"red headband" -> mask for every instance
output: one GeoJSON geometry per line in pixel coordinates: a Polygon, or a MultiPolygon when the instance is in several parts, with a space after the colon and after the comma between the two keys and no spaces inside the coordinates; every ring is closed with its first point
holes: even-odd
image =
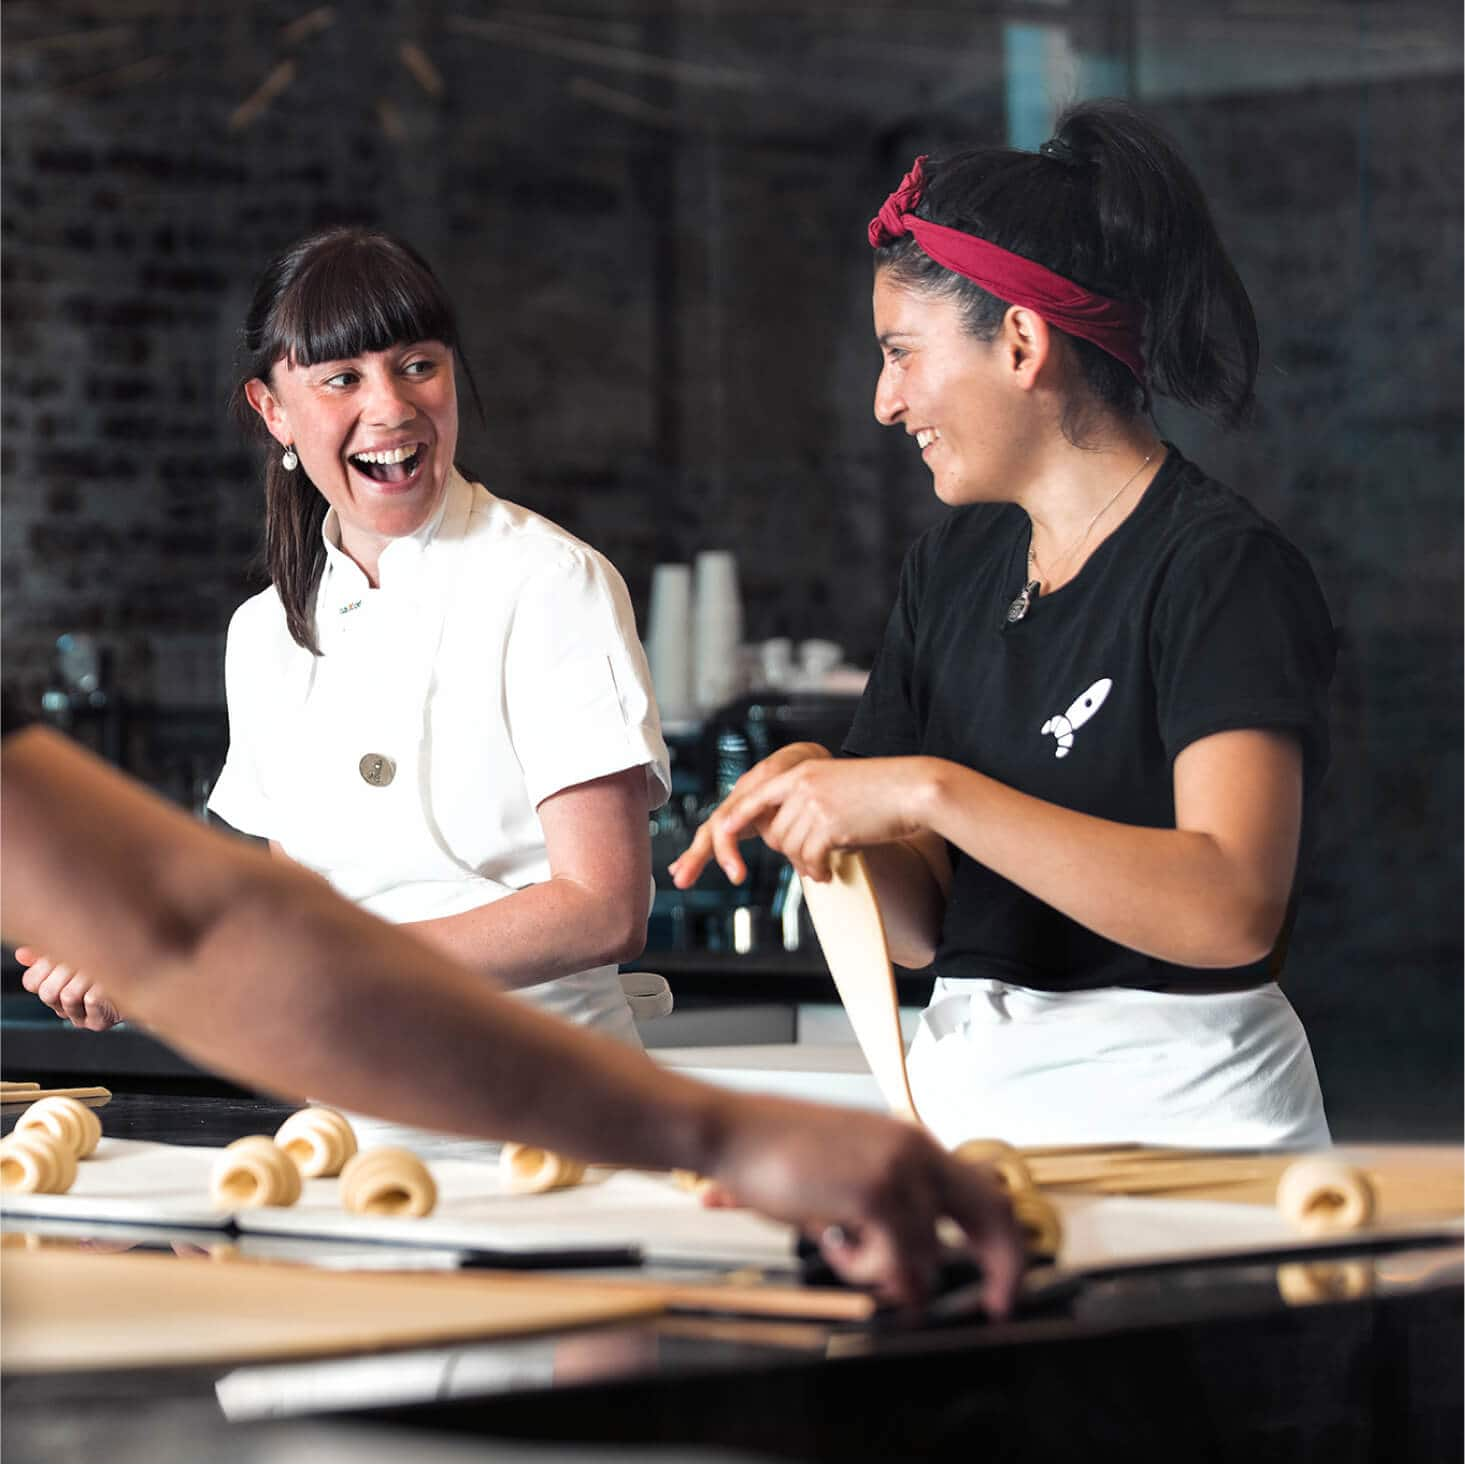
{"type": "Polygon", "coordinates": [[[968,233],[921,219],[913,213],[925,188],[921,156],[869,224],[868,236],[873,248],[910,234],[931,260],[965,277],[1004,301],[1032,309],[1057,328],[1094,344],[1127,366],[1142,384],[1146,378],[1143,351],[1144,307],[1118,301],[1094,293],[1028,259],[968,233]]]}

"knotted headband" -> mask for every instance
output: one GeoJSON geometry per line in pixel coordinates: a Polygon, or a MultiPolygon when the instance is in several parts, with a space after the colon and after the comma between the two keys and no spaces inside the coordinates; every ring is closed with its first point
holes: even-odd
{"type": "Polygon", "coordinates": [[[869,226],[868,237],[875,248],[910,234],[931,260],[968,279],[1000,299],[1035,311],[1054,327],[1089,341],[1124,364],[1142,384],[1146,378],[1143,348],[1144,307],[1095,294],[1039,264],[968,233],[919,218],[913,213],[924,192],[923,157],[918,157],[898,189],[889,196],[869,226]]]}

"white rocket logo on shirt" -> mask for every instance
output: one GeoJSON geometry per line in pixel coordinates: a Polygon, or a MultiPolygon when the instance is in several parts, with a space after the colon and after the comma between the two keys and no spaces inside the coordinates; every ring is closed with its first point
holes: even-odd
{"type": "Polygon", "coordinates": [[[1066,757],[1072,748],[1076,731],[1091,719],[1105,700],[1113,684],[1111,678],[1102,678],[1088,688],[1064,712],[1045,721],[1040,731],[1043,735],[1052,734],[1056,740],[1055,756],[1060,759],[1066,757]]]}

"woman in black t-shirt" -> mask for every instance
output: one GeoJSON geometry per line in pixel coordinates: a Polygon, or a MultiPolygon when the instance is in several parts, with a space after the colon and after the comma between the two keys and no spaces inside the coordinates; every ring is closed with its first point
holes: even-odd
{"type": "Polygon", "coordinates": [[[1157,437],[1148,411],[1153,391],[1234,423],[1251,403],[1259,348],[1251,305],[1186,164],[1151,123],[1121,102],[1072,107],[1037,155],[990,147],[915,166],[872,222],[875,327],[883,358],[874,412],[915,439],[939,497],[956,510],[911,550],[885,640],[844,751],[837,760],[812,743],[783,749],[745,776],[672,870],[686,887],[714,856],[734,881],[745,875],[737,840],[756,831],[804,873],[827,879],[832,849],[865,850],[896,961],[941,974],[909,1059],[920,1114],[949,1144],[979,1134],[1028,1143],[1117,1140],[1245,1146],[1326,1144],[1329,1136],[1307,1038],[1276,983],[1311,797],[1327,761],[1326,696],[1333,665],[1333,628],[1308,564],[1267,520],[1157,437]]]}

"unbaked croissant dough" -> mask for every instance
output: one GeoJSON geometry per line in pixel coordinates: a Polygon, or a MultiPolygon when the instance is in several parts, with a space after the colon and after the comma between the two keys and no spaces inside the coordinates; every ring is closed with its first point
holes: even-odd
{"type": "Polygon", "coordinates": [[[513,1193],[538,1193],[576,1185],[583,1179],[587,1168],[585,1163],[543,1148],[510,1142],[504,1144],[500,1156],[500,1172],[506,1190],[513,1193]]]}
{"type": "Polygon", "coordinates": [[[93,1110],[75,1099],[64,1096],[53,1096],[33,1102],[17,1119],[14,1132],[36,1128],[52,1133],[80,1160],[93,1154],[102,1134],[100,1120],[93,1110]]]}
{"type": "Polygon", "coordinates": [[[678,1169],[670,1172],[671,1181],[680,1189],[690,1191],[699,1196],[707,1192],[717,1183],[711,1178],[692,1170],[678,1169]]]}
{"type": "Polygon", "coordinates": [[[436,1186],[429,1171],[416,1155],[402,1148],[386,1146],[359,1152],[348,1161],[341,1174],[340,1195],[343,1208],[354,1213],[396,1216],[425,1216],[433,1210],[437,1197],[436,1186]]]}
{"type": "Polygon", "coordinates": [[[1022,1233],[1026,1250],[1030,1256],[1056,1257],[1061,1247],[1062,1229],[1060,1217],[1052,1202],[1036,1189],[1015,1191],[1010,1198],[1015,1218],[1022,1233]]]}
{"type": "Polygon", "coordinates": [[[337,1176],[357,1150],[355,1134],[348,1120],[336,1110],[323,1106],[311,1106],[288,1117],[275,1133],[275,1142],[288,1153],[306,1178],[337,1176]]]}
{"type": "Polygon", "coordinates": [[[1035,1189],[1031,1173],[1018,1151],[1004,1141],[993,1139],[969,1139],[956,1147],[953,1153],[954,1158],[966,1163],[986,1165],[992,1169],[1003,1189],[1010,1195],[1035,1189]]]}
{"type": "Polygon", "coordinates": [[[33,1127],[12,1134],[0,1142],[0,1189],[34,1193],[61,1194],[68,1190],[76,1179],[77,1167],[76,1154],[70,1146],[49,1129],[33,1127]]]}
{"type": "Polygon", "coordinates": [[[1318,1235],[1356,1230],[1367,1224],[1375,1210],[1374,1189],[1367,1176],[1353,1166],[1325,1157],[1315,1156],[1301,1159],[1288,1166],[1279,1180],[1276,1202],[1281,1215],[1306,1235],[1318,1235]]]}
{"type": "Polygon", "coordinates": [[[299,1199],[301,1192],[301,1175],[293,1159],[267,1135],[250,1135],[233,1142],[216,1160],[211,1177],[211,1196],[220,1206],[291,1206],[299,1199]]]}

